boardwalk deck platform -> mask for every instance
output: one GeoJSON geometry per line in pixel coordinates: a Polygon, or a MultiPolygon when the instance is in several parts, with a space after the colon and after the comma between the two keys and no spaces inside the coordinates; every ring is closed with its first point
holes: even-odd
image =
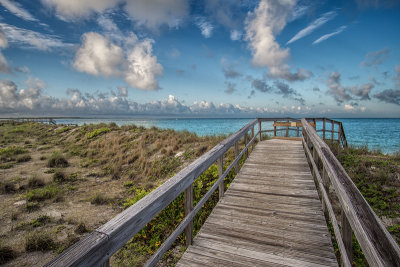
{"type": "Polygon", "coordinates": [[[260,142],[249,157],[223,197],[216,206],[199,232],[177,265],[179,266],[338,266],[318,194],[302,145],[300,141],[274,139],[260,142]]]}

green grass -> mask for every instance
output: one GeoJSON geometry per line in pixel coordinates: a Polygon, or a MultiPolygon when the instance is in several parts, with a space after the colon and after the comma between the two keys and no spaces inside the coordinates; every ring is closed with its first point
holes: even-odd
{"type": "Polygon", "coordinates": [[[46,251],[54,249],[56,246],[56,244],[53,238],[48,232],[43,232],[35,231],[26,235],[25,240],[25,250],[28,251],[46,251]]]}
{"type": "Polygon", "coordinates": [[[111,131],[111,129],[107,127],[102,127],[104,128],[95,129],[94,131],[87,133],[86,134],[87,139],[91,139],[101,135],[107,133],[111,131]]]}
{"type": "Polygon", "coordinates": [[[42,201],[44,200],[53,198],[60,195],[62,192],[62,190],[56,186],[52,185],[48,185],[43,188],[40,188],[34,189],[26,193],[26,197],[28,201],[42,201]]]}
{"type": "Polygon", "coordinates": [[[48,160],[47,165],[47,167],[52,168],[59,167],[68,167],[69,165],[69,164],[66,158],[59,152],[54,152],[48,160]]]}

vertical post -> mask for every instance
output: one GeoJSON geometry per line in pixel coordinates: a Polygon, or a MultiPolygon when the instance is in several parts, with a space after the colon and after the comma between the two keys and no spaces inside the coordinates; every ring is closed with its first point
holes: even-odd
{"type": "MultiPolygon", "coordinates": [[[[193,209],[193,184],[191,184],[184,192],[184,208],[185,216],[187,216],[193,209]]],[[[187,226],[185,229],[185,234],[186,238],[185,242],[187,248],[188,247],[193,244],[193,221],[191,221],[187,226]]]]}
{"type": "MultiPolygon", "coordinates": [[[[252,131],[251,139],[250,140],[254,138],[254,124],[251,131],[252,131]]],[[[255,142],[253,140],[252,147],[252,152],[254,150],[254,146],[255,142]]]]}
{"type": "Polygon", "coordinates": [[[314,124],[314,128],[316,129],[316,119],[314,118],[313,120],[314,124]]]}
{"type": "Polygon", "coordinates": [[[334,135],[334,123],[331,119],[332,130],[331,135],[331,140],[333,143],[334,135]]]}
{"type": "Polygon", "coordinates": [[[326,124],[326,120],[327,119],[323,118],[323,140],[325,140],[325,134],[326,124]]]}
{"type": "Polygon", "coordinates": [[[262,137],[260,136],[262,135],[261,132],[261,121],[259,118],[258,123],[259,136],[259,140],[260,142],[262,137]]]}
{"type": "MultiPolygon", "coordinates": [[[[239,141],[235,142],[235,148],[234,146],[235,154],[235,159],[238,157],[239,153],[239,146],[238,142],[239,141]]],[[[239,163],[238,161],[235,165],[235,173],[237,174],[239,171],[239,163]]]]}
{"type": "Polygon", "coordinates": [[[100,265],[100,267],[109,267],[110,266],[110,262],[109,257],[107,260],[100,265]]]}
{"type": "Polygon", "coordinates": [[[352,262],[352,230],[347,218],[343,210],[342,211],[342,225],[341,232],[344,245],[346,249],[347,255],[349,259],[350,262],[352,262]]]}
{"type": "Polygon", "coordinates": [[[286,135],[284,136],[288,137],[289,135],[289,120],[287,120],[288,126],[286,128],[286,135]]]}
{"type": "MultiPolygon", "coordinates": [[[[247,139],[248,135],[247,137],[248,133],[247,131],[244,136],[244,144],[246,148],[247,144],[247,139]]],[[[248,149],[246,149],[246,160],[248,156],[248,149]]]]}
{"type": "Polygon", "coordinates": [[[274,137],[276,137],[276,126],[275,125],[276,121],[274,119],[274,125],[273,123],[274,131],[274,137]]]}
{"type": "MultiPolygon", "coordinates": [[[[218,167],[219,177],[221,177],[223,173],[223,154],[218,160],[218,167]]],[[[224,181],[222,181],[219,185],[219,199],[221,199],[224,195],[224,181]]]]}

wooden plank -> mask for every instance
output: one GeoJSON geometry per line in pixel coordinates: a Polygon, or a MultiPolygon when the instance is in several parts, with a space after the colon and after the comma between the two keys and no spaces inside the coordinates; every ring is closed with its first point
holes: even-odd
{"type": "MultiPolygon", "coordinates": [[[[193,209],[193,184],[191,184],[184,192],[184,207],[185,217],[189,215],[189,214],[193,209]]],[[[186,247],[192,245],[193,241],[193,221],[191,221],[187,227],[185,229],[185,234],[186,238],[185,243],[186,247]]]]}
{"type": "MultiPolygon", "coordinates": [[[[222,260],[249,266],[260,264],[264,266],[337,266],[336,258],[334,254],[329,234],[315,185],[307,163],[301,143],[297,141],[277,140],[261,141],[255,148],[230,186],[223,197],[218,203],[195,238],[193,244],[184,254],[177,266],[188,266],[188,261],[195,259],[209,265],[219,265],[222,260]],[[279,156],[279,160],[273,159],[275,151],[279,156]],[[294,157],[285,157],[294,153],[294,157]],[[282,147],[286,150],[283,154],[282,147]]],[[[230,266],[226,261],[223,266],[230,266]]]]}

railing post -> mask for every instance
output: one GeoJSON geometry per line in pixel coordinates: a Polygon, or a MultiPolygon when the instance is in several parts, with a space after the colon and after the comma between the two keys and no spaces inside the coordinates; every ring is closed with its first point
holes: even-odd
{"type": "MultiPolygon", "coordinates": [[[[234,149],[235,155],[235,160],[238,156],[239,154],[239,145],[237,140],[235,143],[234,149]]],[[[235,165],[235,173],[238,174],[239,172],[239,160],[235,165]]]]}
{"type": "MultiPolygon", "coordinates": [[[[251,139],[250,139],[251,141],[254,137],[255,132],[254,131],[254,124],[251,131],[252,131],[251,139]]],[[[255,142],[253,140],[252,147],[252,152],[254,149],[255,142]]]]}
{"type": "Polygon", "coordinates": [[[325,136],[326,124],[326,120],[327,119],[323,118],[323,140],[325,140],[325,136]]]}
{"type": "MultiPolygon", "coordinates": [[[[244,143],[245,147],[247,146],[248,136],[248,132],[246,132],[244,136],[244,143]]],[[[248,156],[248,149],[246,148],[246,160],[248,156]]]]}
{"type": "Polygon", "coordinates": [[[276,126],[275,125],[276,121],[274,119],[274,125],[273,123],[274,129],[274,137],[276,137],[276,126]]]}
{"type": "Polygon", "coordinates": [[[109,257],[107,260],[100,265],[100,267],[109,267],[110,266],[110,262],[109,257]]]}
{"type": "Polygon", "coordinates": [[[344,245],[345,245],[346,251],[350,262],[352,262],[352,230],[348,220],[343,210],[342,211],[342,222],[341,233],[344,245]]]}
{"type": "Polygon", "coordinates": [[[338,143],[340,144],[341,130],[341,126],[339,122],[338,127],[338,143]]]}
{"type": "MultiPolygon", "coordinates": [[[[218,160],[218,168],[219,176],[220,178],[223,174],[223,156],[221,156],[218,160]]],[[[224,195],[224,181],[222,181],[219,185],[219,199],[221,199],[224,195]]]]}
{"type": "Polygon", "coordinates": [[[262,136],[261,131],[261,120],[258,120],[258,124],[259,134],[259,140],[260,142],[262,137],[261,134],[262,136]]]}
{"type": "MultiPolygon", "coordinates": [[[[287,126],[286,129],[286,135],[284,136],[288,137],[289,135],[289,126],[287,126]]],[[[289,123],[289,120],[286,121],[289,123]]]]}
{"type": "MultiPolygon", "coordinates": [[[[184,208],[185,216],[187,216],[193,209],[193,184],[191,184],[184,192],[184,208]]],[[[185,229],[185,234],[186,238],[185,243],[186,247],[189,247],[193,242],[193,221],[191,221],[187,226],[185,229]]]]}

